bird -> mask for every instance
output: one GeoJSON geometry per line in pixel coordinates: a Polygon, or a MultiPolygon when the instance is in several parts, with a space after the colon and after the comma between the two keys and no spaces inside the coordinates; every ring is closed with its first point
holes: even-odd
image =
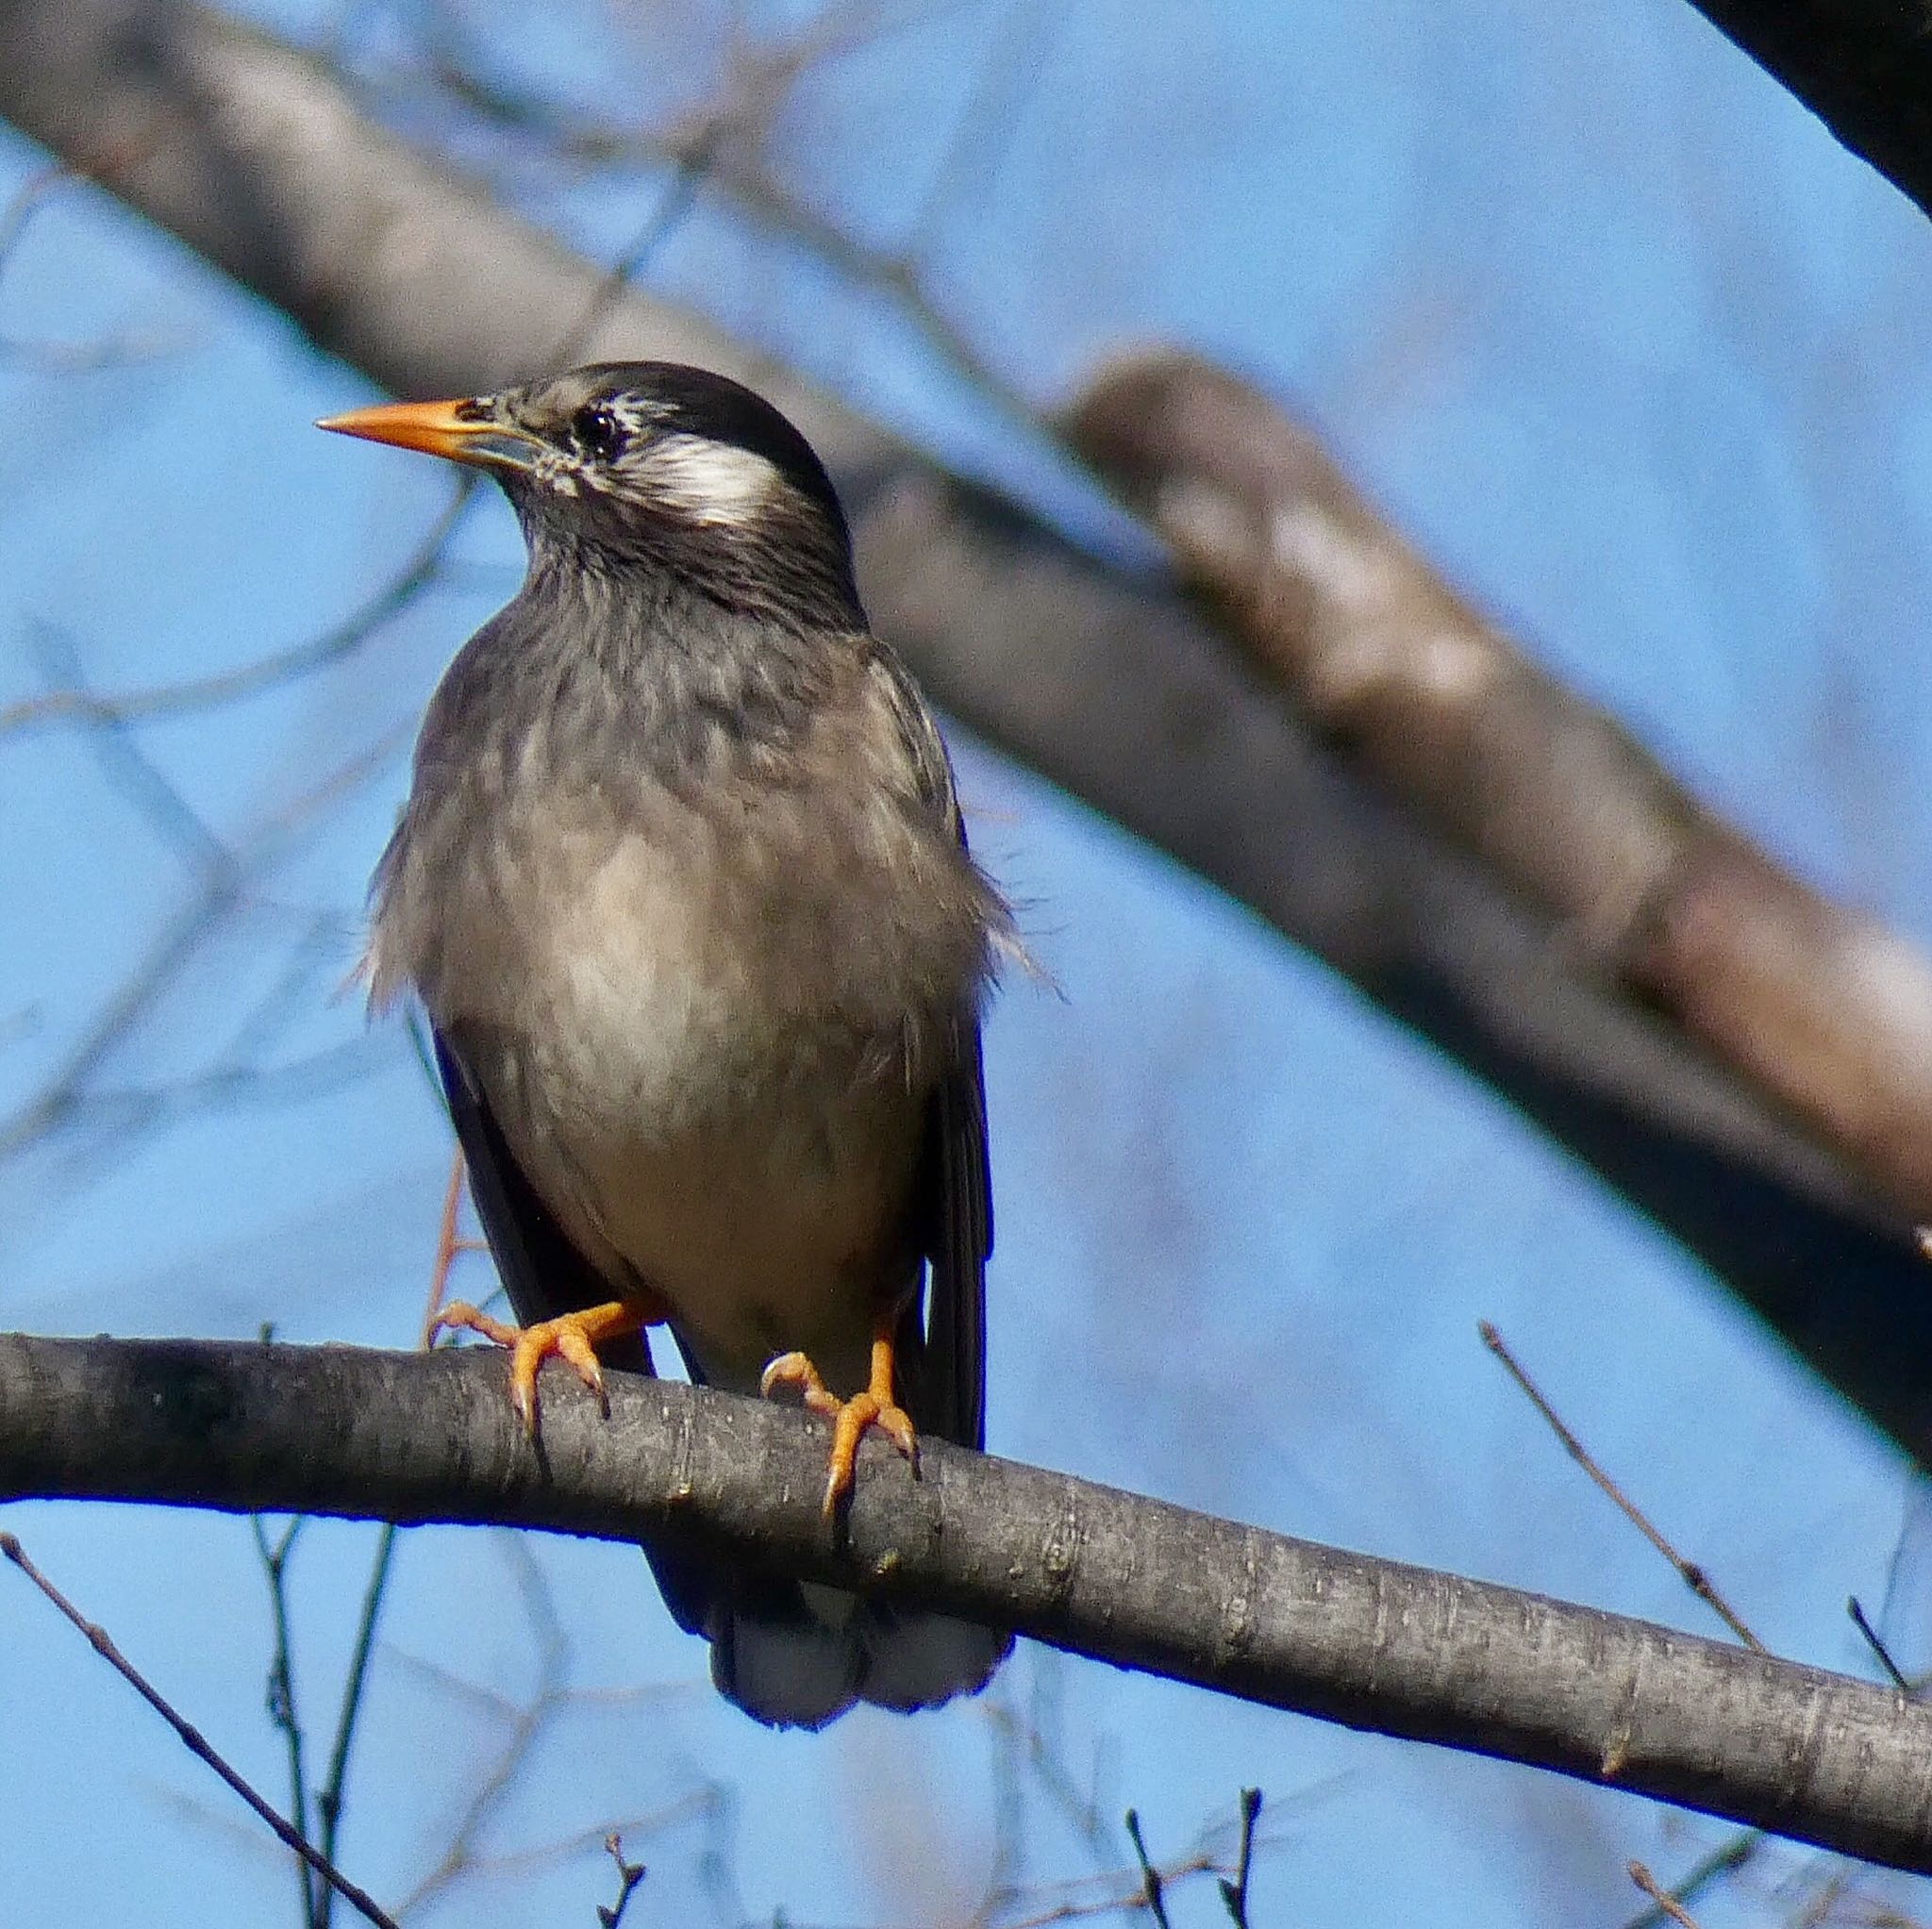
{"type": "MultiPolygon", "coordinates": [[[[452,1302],[441,1319],[509,1349],[512,1400],[534,1433],[539,1366],[558,1355],[601,1398],[604,1368],[652,1372],[650,1328],[665,1327],[692,1381],[749,1394],[789,1388],[832,1422],[824,1511],[848,1498],[862,1435],[878,1429],[915,1465],[920,1434],[984,1448],[986,1268],[993,1235],[980,1023],[1003,957],[1018,949],[1009,906],[968,849],[952,764],[931,709],[860,605],[847,520],[827,473],[805,437],[773,403],[719,373],[660,360],[583,366],[461,400],[383,404],[327,418],[319,427],[471,465],[498,482],[521,523],[528,561],[520,591],[457,653],[427,704],[406,802],[373,879],[365,973],[373,1008],[420,1000],[475,1206],[517,1322],[452,1302]]],[[[858,1702],[910,1712],[985,1687],[1011,1636],[652,1541],[644,1549],[674,1620],[709,1641],[712,1678],[730,1702],[771,1725],[818,1728],[858,1702]]]]}

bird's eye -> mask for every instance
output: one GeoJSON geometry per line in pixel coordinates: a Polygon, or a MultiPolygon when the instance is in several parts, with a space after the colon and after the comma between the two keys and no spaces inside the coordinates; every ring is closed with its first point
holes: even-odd
{"type": "Polygon", "coordinates": [[[597,403],[581,407],[573,419],[572,427],[575,439],[587,455],[601,460],[611,460],[621,452],[625,440],[625,431],[608,405],[597,403]]]}

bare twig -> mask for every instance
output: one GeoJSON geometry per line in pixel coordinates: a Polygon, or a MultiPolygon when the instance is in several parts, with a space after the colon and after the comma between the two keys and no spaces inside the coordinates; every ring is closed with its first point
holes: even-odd
{"type": "Polygon", "coordinates": [[[623,1853],[620,1835],[613,1832],[606,1837],[604,1846],[615,1865],[620,1887],[614,1904],[599,1904],[596,1911],[601,1929],[617,1929],[635,1891],[647,1873],[645,1865],[627,1863],[623,1853]]]}
{"type": "Polygon", "coordinates": [[[59,723],[126,724],[199,713],[288,685],[355,655],[406,612],[443,575],[450,540],[477,486],[474,475],[459,477],[448,500],[412,553],[397,571],[355,611],[317,636],[229,671],[116,692],[95,692],[79,682],[0,707],[0,738],[59,723]]]}
{"type": "Polygon", "coordinates": [[[1900,1669],[1857,1597],[1853,1596],[1847,1599],[1847,1612],[1892,1683],[1901,1692],[1908,1694],[1915,1692],[1914,1686],[1900,1669]]]}
{"type": "Polygon", "coordinates": [[[1118,1854],[1119,1839],[1097,1787],[1082,1788],[1050,1729],[1056,1725],[1052,1709],[1041,1720],[1038,1698],[1040,1687],[1048,1677],[1044,1671],[1058,1665],[1056,1656],[1039,1656],[1040,1670],[1036,1673],[1036,1713],[1031,1719],[995,1697],[983,1705],[985,1717],[1016,1749],[1038,1789],[1101,1866],[1110,1867],[1118,1854]]]}
{"type": "MultiPolygon", "coordinates": [[[[90,745],[107,778],[178,852],[194,872],[210,876],[225,875],[234,870],[234,854],[141,746],[122,717],[107,711],[100,719],[101,728],[90,735],[90,745]]],[[[47,682],[66,686],[61,694],[85,703],[91,699],[75,640],[65,629],[38,622],[27,626],[27,640],[47,682]]]]}
{"type": "Polygon", "coordinates": [[[267,1804],[211,1746],[125,1658],[103,1628],[88,1621],[25,1555],[16,1536],[0,1531],[0,1555],[18,1567],[46,1598],[172,1728],[183,1744],[216,1773],[295,1854],[377,1929],[398,1929],[397,1922],[267,1804]]]}
{"type": "Polygon", "coordinates": [[[1262,1792],[1257,1787],[1242,1789],[1240,1797],[1241,1833],[1235,1876],[1231,1879],[1222,1877],[1219,1887],[1223,1902],[1236,1929],[1249,1929],[1248,1904],[1256,1827],[1263,1804],[1262,1792]]]}
{"type": "Polygon", "coordinates": [[[1651,1898],[1657,1908],[1682,1929],[1699,1929],[1695,1921],[1676,1899],[1659,1887],[1648,1869],[1641,1861],[1633,1860],[1628,1864],[1628,1871],[1634,1884],[1651,1898]]]}
{"type": "MultiPolygon", "coordinates": [[[[287,1586],[287,1565],[308,1517],[291,1516],[275,1540],[270,1539],[263,1515],[254,1514],[249,1518],[255,1544],[268,1582],[274,1632],[274,1644],[268,1678],[267,1702],[271,1721],[284,1738],[288,1759],[291,1794],[289,1818],[293,1828],[306,1838],[309,1833],[305,1746],[293,1681],[287,1586]]],[[[308,1863],[298,1859],[295,1865],[303,1924],[315,1929],[321,1916],[318,1893],[331,1893],[325,1884],[318,1885],[308,1863]]],[[[325,1841],[321,1853],[332,1862],[332,1849],[325,1841]]],[[[272,1333],[264,1327],[262,1340],[268,1344],[272,1333]]]]}
{"type": "Polygon", "coordinates": [[[642,273],[658,251],[695,208],[697,191],[714,163],[711,148],[701,145],[678,159],[663,199],[627,248],[620,254],[548,358],[545,365],[565,366],[579,360],[604,323],[621,304],[634,280],[642,273]]]}
{"type": "MultiPolygon", "coordinates": [[[[316,1797],[323,1853],[334,1859],[346,1801],[348,1774],[380,1611],[387,1593],[398,1534],[394,1522],[383,1523],[359,1612],[356,1638],[339,1707],[336,1731],[325,1778],[316,1797]]],[[[318,1906],[318,1929],[329,1929],[332,1914],[332,1896],[324,1892],[318,1906]]]]}
{"type": "Polygon", "coordinates": [[[931,291],[917,260],[922,240],[968,150],[985,131],[987,99],[1037,70],[1032,63],[995,62],[961,119],[960,127],[903,248],[889,251],[859,238],[777,176],[758,158],[751,133],[773,114],[786,93],[817,61],[907,23],[866,7],[847,10],[872,24],[829,42],[817,34],[753,65],[720,105],[658,132],[597,124],[484,71],[479,58],[445,31],[439,42],[432,76],[451,98],[499,128],[532,136],[554,151],[593,165],[640,164],[698,170],[756,226],[807,252],[850,286],[887,300],[962,381],[1032,437],[1046,435],[1040,409],[976,345],[931,291]]]}
{"type": "MultiPolygon", "coordinates": [[[[385,772],[413,734],[413,724],[397,724],[278,809],[234,853],[233,862],[211,869],[138,965],[73,1045],[39,1089],[0,1126],[0,1160],[12,1156],[43,1137],[78,1122],[86,1112],[89,1081],[187,965],[210,929],[243,903],[250,884],[285,857],[341,802],[385,772]]],[[[244,1085],[248,1075],[225,1067],[209,1074],[198,1090],[201,1097],[244,1085]]],[[[317,1058],[331,1065],[351,1047],[336,1047],[317,1058]]]]}
{"type": "MultiPolygon", "coordinates": [[[[1191,1849],[1161,1864],[1153,1864],[1139,1845],[1131,1866],[1105,1868],[1094,1876],[1070,1884],[1046,1883],[1013,1894],[1009,1903],[1023,1913],[998,1915],[999,1929],[1045,1929],[1050,1925],[1137,1913],[1150,1908],[1150,1885],[1159,1892],[1159,1920],[1165,1921],[1168,1901],[1207,1875],[1214,1877],[1225,1906],[1232,1877],[1239,1878],[1240,1861],[1231,1863],[1217,1845],[1224,1833],[1224,1825],[1214,1821],[1203,1826],[1191,1849]]],[[[1242,1838],[1251,1854],[1272,1845],[1257,1835],[1245,1834],[1242,1838]]]]}
{"type": "MultiPolygon", "coordinates": [[[[1672,1893],[1682,1903],[1688,1903],[1714,1882],[1745,1867],[1767,1842],[1774,1839],[1760,1830],[1739,1831],[1702,1858],[1683,1878],[1672,1887],[1672,1893]]],[[[1657,1929],[1668,1918],[1660,1905],[1654,1902],[1625,1923],[1623,1929],[1657,1929]]]]}
{"type": "Polygon", "coordinates": [[[1163,1876],[1148,1856],[1137,1809],[1129,1807],[1124,1814],[1124,1825],[1136,1855],[1141,1881],[1141,1900],[1161,1929],[1172,1929],[1165,1904],[1163,1876]]]}
{"type": "Polygon", "coordinates": [[[1494,1323],[1482,1320],[1477,1328],[1485,1345],[1497,1357],[1555,1434],[1562,1446],[1600,1488],[1673,1567],[1691,1591],[1711,1607],[1743,1643],[1760,1655],[1769,1652],[1720,1593],[1703,1568],[1682,1556],[1591,1455],[1512,1354],[1494,1323]]]}
{"type": "MultiPolygon", "coordinates": [[[[554,1868],[591,1850],[604,1847],[612,1835],[630,1839],[654,1837],[691,1822],[710,1823],[722,1809],[725,1799],[718,1784],[707,1782],[654,1810],[616,1820],[601,1820],[549,1841],[524,1848],[473,1856],[465,1866],[464,1878],[495,1881],[554,1868]]],[[[559,1697],[559,1705],[575,1705],[578,1698],[569,1694],[559,1697]]]]}
{"type": "Polygon", "coordinates": [[[896,251],[900,259],[915,259],[930,244],[944,212],[961,188],[970,182],[983,200],[989,191],[1004,144],[1010,141],[1025,103],[1047,68],[1051,50],[1047,44],[1064,18],[1058,9],[1033,0],[1013,0],[994,30],[994,42],[969,92],[946,146],[896,251]]]}
{"type": "Polygon", "coordinates": [[[522,1538],[505,1536],[502,1544],[514,1571],[538,1655],[538,1682],[533,1695],[513,1712],[509,1732],[458,1819],[445,1851],[434,1867],[417,1882],[396,1909],[397,1917],[407,1917],[474,1871],[482,1860],[477,1852],[477,1838],[500,1807],[526,1761],[564,1704],[570,1646],[541,1570],[522,1538]]]}
{"type": "MultiPolygon", "coordinates": [[[[30,340],[0,330],[0,359],[54,373],[72,374],[118,365],[157,355],[176,344],[176,336],[154,330],[103,338],[93,342],[30,340]]],[[[30,223],[59,191],[82,184],[79,174],[63,164],[54,164],[29,176],[0,212],[0,276],[5,274],[30,223]]]]}

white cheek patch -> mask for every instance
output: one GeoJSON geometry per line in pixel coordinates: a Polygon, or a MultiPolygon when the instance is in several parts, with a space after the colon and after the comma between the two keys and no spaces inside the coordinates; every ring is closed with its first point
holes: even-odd
{"type": "Polygon", "coordinates": [[[664,504],[693,520],[725,525],[745,525],[758,520],[778,479],[774,467],[763,457],[744,448],[694,436],[674,435],[651,446],[636,469],[639,481],[664,504]]]}

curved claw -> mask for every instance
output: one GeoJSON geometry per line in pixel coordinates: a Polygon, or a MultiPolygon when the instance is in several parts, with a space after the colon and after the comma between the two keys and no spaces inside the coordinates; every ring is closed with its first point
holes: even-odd
{"type": "Polygon", "coordinates": [[[600,1410],[608,1415],[608,1399],[594,1344],[640,1331],[646,1321],[641,1307],[624,1302],[614,1302],[521,1327],[496,1320],[467,1302],[452,1302],[439,1313],[430,1334],[445,1329],[475,1330],[492,1343],[509,1349],[511,1402],[529,1437],[537,1434],[539,1417],[538,1374],[544,1360],[554,1356],[565,1362],[598,1401],[600,1410]]]}
{"type": "Polygon", "coordinates": [[[844,1401],[832,1393],[809,1357],[798,1351],[779,1355],[768,1363],[760,1381],[760,1393],[768,1398],[777,1385],[796,1385],[808,1408],[835,1421],[823,1510],[825,1519],[832,1520],[855,1485],[857,1455],[865,1434],[874,1428],[883,1433],[908,1460],[916,1475],[918,1469],[917,1433],[912,1420],[893,1395],[893,1355],[891,1336],[882,1334],[874,1340],[870,1384],[867,1390],[844,1401]]]}

